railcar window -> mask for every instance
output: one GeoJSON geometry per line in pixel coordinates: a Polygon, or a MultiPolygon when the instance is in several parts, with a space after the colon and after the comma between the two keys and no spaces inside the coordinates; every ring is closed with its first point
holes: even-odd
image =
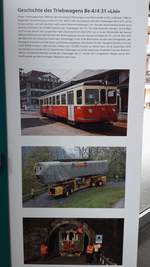
{"type": "Polygon", "coordinates": [[[56,98],[56,104],[59,105],[60,105],[60,95],[57,95],[56,98]]]}
{"type": "Polygon", "coordinates": [[[75,92],[71,91],[67,93],[67,100],[69,105],[73,105],[74,103],[74,93],[75,92]]]}
{"type": "Polygon", "coordinates": [[[107,97],[109,105],[110,104],[115,104],[116,102],[116,90],[112,89],[109,89],[107,92],[107,97]]]}
{"type": "Polygon", "coordinates": [[[50,96],[49,101],[50,106],[52,103],[52,98],[50,96]]]}
{"type": "Polygon", "coordinates": [[[61,96],[61,104],[64,105],[66,104],[66,96],[67,95],[63,94],[61,96]]]}
{"type": "Polygon", "coordinates": [[[40,99],[40,106],[43,105],[43,101],[44,100],[40,99]]]}
{"type": "Polygon", "coordinates": [[[89,104],[87,105],[94,104],[98,104],[99,102],[99,90],[97,89],[86,89],[85,92],[85,104],[89,104]]]}
{"type": "Polygon", "coordinates": [[[46,97],[44,100],[44,104],[47,105],[48,103],[48,99],[46,97]]]}
{"type": "Polygon", "coordinates": [[[82,90],[78,90],[77,93],[77,104],[80,105],[82,104],[82,90]]]}
{"type": "Polygon", "coordinates": [[[53,95],[52,100],[53,105],[55,105],[55,95],[54,97],[53,95]]]}
{"type": "Polygon", "coordinates": [[[101,89],[100,93],[101,99],[101,104],[105,104],[106,102],[106,90],[105,89],[101,89]]]}

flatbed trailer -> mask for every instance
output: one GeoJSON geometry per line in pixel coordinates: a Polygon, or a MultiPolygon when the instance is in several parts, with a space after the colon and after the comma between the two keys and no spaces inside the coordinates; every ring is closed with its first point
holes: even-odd
{"type": "Polygon", "coordinates": [[[51,185],[49,185],[49,188],[48,195],[56,197],[59,196],[63,196],[67,197],[73,193],[83,189],[91,187],[95,187],[99,186],[100,187],[106,184],[107,179],[106,176],[101,176],[97,175],[95,176],[91,176],[87,177],[77,178],[69,180],[63,182],[59,182],[55,184],[51,185]]]}

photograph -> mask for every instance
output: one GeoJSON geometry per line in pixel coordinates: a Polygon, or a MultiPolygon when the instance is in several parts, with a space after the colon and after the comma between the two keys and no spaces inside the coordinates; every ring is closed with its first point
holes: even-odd
{"type": "Polygon", "coordinates": [[[125,192],[126,160],[126,147],[91,147],[87,146],[67,147],[52,146],[48,147],[30,146],[31,147],[25,146],[22,149],[22,193],[23,207],[32,207],[73,208],[124,208],[125,192]]]}
{"type": "Polygon", "coordinates": [[[24,264],[29,264],[66,265],[122,265],[123,243],[123,236],[124,220],[119,218],[115,219],[109,218],[110,219],[80,218],[23,218],[23,229],[24,251],[24,264]]]}
{"type": "Polygon", "coordinates": [[[129,70],[125,69],[105,69],[62,70],[46,71],[20,68],[18,72],[20,84],[20,98],[21,132],[22,135],[56,136],[91,136],[95,135],[114,136],[127,136],[128,105],[129,85],[129,70]]]}

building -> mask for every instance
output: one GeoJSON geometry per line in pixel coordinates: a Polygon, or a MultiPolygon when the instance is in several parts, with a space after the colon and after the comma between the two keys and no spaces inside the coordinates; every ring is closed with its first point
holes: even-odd
{"type": "Polygon", "coordinates": [[[59,77],[50,72],[44,72],[33,70],[32,70],[28,72],[23,72],[23,68],[19,70],[20,90],[20,103],[21,109],[28,110],[35,110],[40,107],[39,106],[39,97],[50,92],[52,89],[60,85],[62,82],[59,77]]]}

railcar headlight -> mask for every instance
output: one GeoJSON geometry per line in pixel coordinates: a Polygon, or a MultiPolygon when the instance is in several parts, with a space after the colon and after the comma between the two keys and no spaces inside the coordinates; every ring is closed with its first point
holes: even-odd
{"type": "Polygon", "coordinates": [[[112,108],[112,111],[115,112],[116,111],[115,108],[112,108]]]}
{"type": "Polygon", "coordinates": [[[36,165],[35,168],[35,173],[39,173],[42,169],[43,168],[39,165],[36,165]]]}
{"type": "Polygon", "coordinates": [[[89,113],[93,113],[93,111],[90,107],[88,110],[89,113]]]}

